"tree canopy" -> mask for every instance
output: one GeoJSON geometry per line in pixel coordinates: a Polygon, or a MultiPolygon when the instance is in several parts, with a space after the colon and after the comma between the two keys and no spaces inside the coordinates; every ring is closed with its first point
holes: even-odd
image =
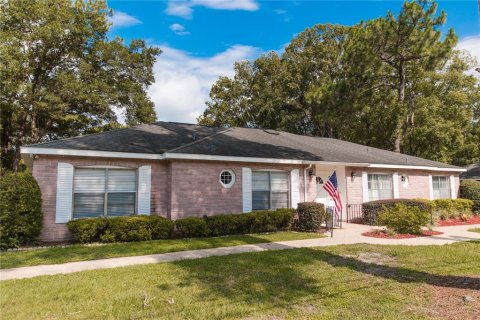
{"type": "Polygon", "coordinates": [[[198,120],[200,124],[256,127],[283,130],[296,133],[337,138],[435,160],[461,165],[476,161],[480,158],[480,86],[478,78],[466,72],[477,63],[465,53],[455,50],[457,39],[453,29],[442,35],[441,28],[446,20],[446,12],[436,13],[437,5],[433,0],[405,1],[397,17],[388,11],[386,16],[350,26],[322,24],[307,29],[292,40],[282,55],[272,52],[264,55],[254,61],[236,62],[234,78],[220,77],[212,87],[206,110],[198,120]]]}
{"type": "Polygon", "coordinates": [[[35,143],[118,127],[117,114],[122,113],[128,126],[156,120],[154,106],[145,91],[154,80],[152,69],[157,56],[160,52],[159,48],[148,47],[143,40],[132,40],[127,46],[121,38],[108,39],[107,35],[110,26],[109,17],[111,13],[104,0],[42,0],[9,0],[0,2],[0,73],[1,147],[2,167],[17,170],[20,160],[20,147],[25,144],[35,143]]]}

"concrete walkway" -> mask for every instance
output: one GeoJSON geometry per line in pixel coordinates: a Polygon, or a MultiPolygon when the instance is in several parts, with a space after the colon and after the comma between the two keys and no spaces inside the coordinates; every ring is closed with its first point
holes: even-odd
{"type": "Polygon", "coordinates": [[[327,246],[347,244],[357,244],[361,243],[385,245],[442,245],[462,241],[476,240],[480,239],[480,233],[468,232],[468,229],[480,227],[480,225],[454,226],[448,227],[437,227],[434,231],[442,231],[443,235],[405,239],[382,239],[362,236],[361,233],[371,230],[372,227],[356,224],[350,224],[344,223],[343,229],[334,230],[334,237],[266,243],[186,251],[149,255],[114,258],[49,265],[43,265],[0,270],[0,280],[4,280],[28,278],[45,275],[65,274],[89,270],[102,269],[175,261],[187,259],[195,259],[213,256],[219,256],[249,252],[256,252],[270,250],[276,250],[327,246]]]}

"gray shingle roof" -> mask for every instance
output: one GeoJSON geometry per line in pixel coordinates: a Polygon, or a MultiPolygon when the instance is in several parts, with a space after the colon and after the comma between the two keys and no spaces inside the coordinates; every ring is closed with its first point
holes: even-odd
{"type": "Polygon", "coordinates": [[[348,142],[335,139],[297,135],[280,131],[234,127],[230,128],[222,128],[167,122],[156,122],[156,123],[72,138],[27,146],[32,147],[122,152],[160,154],[167,152],[174,153],[212,155],[238,157],[251,157],[283,159],[376,164],[422,166],[448,168],[458,168],[458,167],[442,163],[348,142]]]}

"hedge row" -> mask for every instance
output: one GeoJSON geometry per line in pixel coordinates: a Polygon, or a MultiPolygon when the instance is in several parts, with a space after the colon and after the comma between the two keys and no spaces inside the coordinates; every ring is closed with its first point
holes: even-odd
{"type": "Polygon", "coordinates": [[[215,236],[287,230],[291,229],[295,213],[295,209],[279,209],[274,211],[259,211],[243,214],[218,215],[203,218],[193,217],[179,219],[174,222],[168,219],[158,216],[140,216],[105,218],[95,218],[72,220],[66,224],[76,241],[83,243],[94,242],[118,242],[139,241],[174,238],[185,238],[215,236]]]}
{"type": "Polygon", "coordinates": [[[469,199],[473,201],[472,209],[474,213],[480,214],[480,183],[479,181],[471,180],[462,180],[460,186],[460,191],[462,198],[469,199]]]}
{"type": "Polygon", "coordinates": [[[407,208],[418,208],[420,212],[431,214],[441,219],[452,218],[458,218],[462,215],[469,215],[475,211],[474,201],[467,199],[439,199],[435,200],[419,199],[390,199],[388,200],[381,200],[368,202],[364,203],[362,207],[364,220],[366,223],[377,224],[378,215],[386,209],[388,210],[394,208],[398,204],[402,204],[407,208]]]}
{"type": "Polygon", "coordinates": [[[389,199],[387,200],[380,200],[363,203],[362,207],[364,222],[374,225],[378,223],[378,218],[379,214],[385,210],[396,208],[397,204],[401,204],[407,208],[418,208],[420,212],[426,212],[430,213],[434,208],[434,204],[432,201],[420,199],[389,199]]]}

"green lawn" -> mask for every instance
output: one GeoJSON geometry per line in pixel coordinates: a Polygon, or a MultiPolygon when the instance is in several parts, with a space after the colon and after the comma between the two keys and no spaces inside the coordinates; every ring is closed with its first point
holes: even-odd
{"type": "Polygon", "coordinates": [[[354,245],[307,249],[298,249],[252,253],[104,270],[2,282],[0,299],[2,316],[6,319],[434,319],[480,319],[480,240],[441,246],[424,246],[420,247],[402,246],[354,245]],[[465,294],[475,298],[474,302],[466,303],[461,299],[465,294]]]}
{"type": "Polygon", "coordinates": [[[470,229],[467,231],[476,232],[480,233],[480,228],[472,228],[474,229],[470,229]]]}
{"type": "Polygon", "coordinates": [[[108,244],[97,246],[76,245],[65,248],[53,248],[24,251],[17,251],[0,253],[0,267],[1,269],[44,264],[50,264],[106,258],[141,255],[210,248],[280,241],[298,240],[325,237],[321,234],[313,233],[283,232],[276,232],[267,234],[256,234],[190,239],[159,240],[129,243],[108,244]]]}

